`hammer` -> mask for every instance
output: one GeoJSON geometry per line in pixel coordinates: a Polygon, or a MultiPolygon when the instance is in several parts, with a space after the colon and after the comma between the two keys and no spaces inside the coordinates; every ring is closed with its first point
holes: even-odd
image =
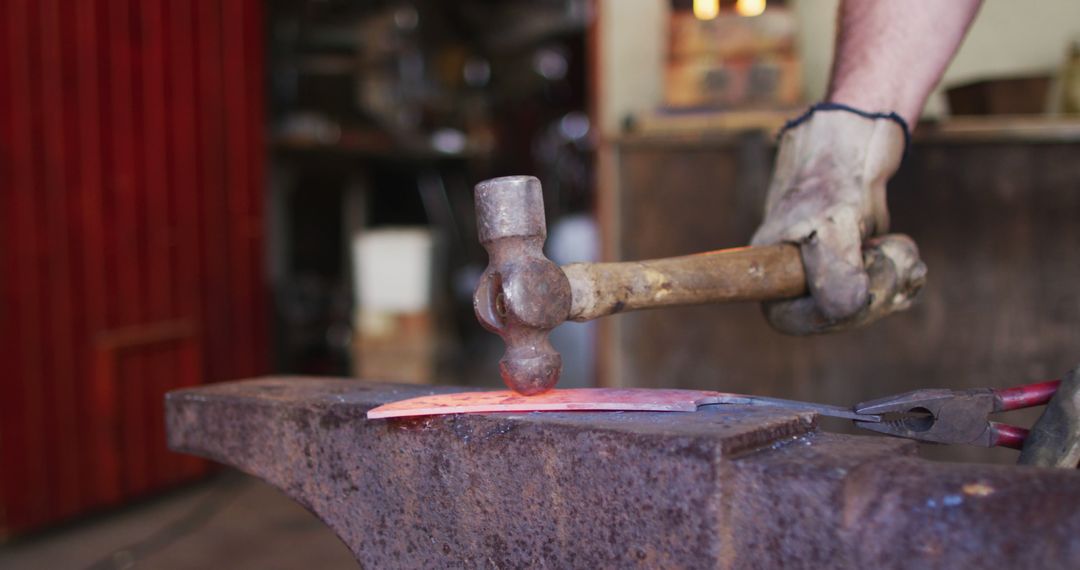
{"type": "MultiPolygon", "coordinates": [[[[793,244],[743,247],[654,260],[607,263],[573,263],[560,268],[543,254],[546,226],[541,183],[532,176],[510,176],[483,181],[474,187],[479,240],[489,254],[489,263],[474,294],[474,310],[481,325],[502,337],[507,348],[500,362],[501,377],[510,389],[529,396],[552,389],[561,375],[562,359],[547,338],[552,329],[567,320],[584,321],[621,312],[651,308],[740,301],[774,301],[806,297],[808,290],[799,247],[793,244]]],[[[812,302],[765,305],[771,324],[787,333],[811,334],[857,327],[907,307],[924,283],[926,271],[912,239],[894,233],[864,242],[864,264],[870,277],[870,304],[856,316],[842,323],[829,322],[816,309],[812,302]]]]}

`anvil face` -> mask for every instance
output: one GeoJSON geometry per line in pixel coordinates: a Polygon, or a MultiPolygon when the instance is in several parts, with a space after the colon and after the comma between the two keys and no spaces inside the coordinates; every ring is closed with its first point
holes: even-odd
{"type": "Polygon", "coordinates": [[[776,407],[706,406],[693,413],[573,412],[445,415],[411,419],[369,420],[366,413],[379,405],[426,394],[460,392],[462,388],[400,385],[337,379],[265,378],[174,391],[166,399],[169,447],[226,463],[266,480],[318,515],[347,544],[363,568],[1021,568],[1073,568],[1080,550],[1080,474],[1073,470],[934,463],[913,458],[913,442],[872,436],[817,434],[813,413],[776,407]]]}

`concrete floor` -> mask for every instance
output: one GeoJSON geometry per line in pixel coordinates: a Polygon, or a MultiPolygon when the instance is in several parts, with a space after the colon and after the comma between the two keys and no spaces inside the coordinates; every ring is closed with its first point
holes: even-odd
{"type": "Polygon", "coordinates": [[[273,488],[255,479],[231,471],[204,483],[112,514],[96,517],[0,547],[0,570],[152,568],[156,570],[233,569],[354,569],[358,566],[344,545],[314,516],[273,488]]]}

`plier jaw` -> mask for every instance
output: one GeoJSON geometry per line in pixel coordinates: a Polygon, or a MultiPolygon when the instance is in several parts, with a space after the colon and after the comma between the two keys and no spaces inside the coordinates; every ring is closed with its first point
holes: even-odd
{"type": "Polygon", "coordinates": [[[997,399],[993,390],[984,388],[968,390],[924,389],[861,403],[853,407],[856,413],[881,416],[881,422],[855,422],[858,427],[887,435],[943,444],[964,444],[989,447],[999,444],[994,424],[987,416],[997,410],[997,399]]]}

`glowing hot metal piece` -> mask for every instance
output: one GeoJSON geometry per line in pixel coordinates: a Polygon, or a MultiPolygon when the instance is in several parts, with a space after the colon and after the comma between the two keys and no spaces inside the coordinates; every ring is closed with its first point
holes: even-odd
{"type": "Polygon", "coordinates": [[[692,412],[702,405],[728,404],[781,407],[787,409],[810,411],[829,416],[868,422],[880,422],[880,416],[859,414],[848,408],[788,400],[701,390],[581,388],[552,390],[539,395],[525,396],[508,390],[488,392],[464,392],[423,396],[386,404],[370,410],[367,414],[368,419],[375,419],[468,413],[562,411],[627,411],[692,412]]]}

